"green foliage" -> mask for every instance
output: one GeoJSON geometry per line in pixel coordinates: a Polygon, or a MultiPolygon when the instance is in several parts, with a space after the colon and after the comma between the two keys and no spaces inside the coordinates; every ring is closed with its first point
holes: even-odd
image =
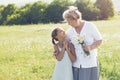
{"type": "Polygon", "coordinates": [[[5,23],[9,25],[20,24],[22,20],[21,19],[21,15],[19,14],[14,14],[10,15],[9,17],[9,14],[7,19],[6,22],[8,23],[5,23]]]}
{"type": "Polygon", "coordinates": [[[27,13],[26,17],[29,24],[33,23],[33,24],[37,23],[42,22],[42,21],[44,17],[44,11],[47,6],[48,5],[40,1],[39,1],[35,3],[30,7],[28,12],[27,13]]]}
{"type": "Polygon", "coordinates": [[[84,19],[89,20],[99,20],[100,14],[100,10],[98,8],[94,7],[88,7],[85,12],[84,17],[84,19]],[[88,9],[88,10],[87,11],[87,9],[88,9]]]}
{"type": "Polygon", "coordinates": [[[26,4],[26,5],[19,8],[13,4],[9,4],[6,6],[0,6],[0,24],[5,25],[23,24],[32,24],[45,23],[49,23],[54,22],[52,23],[57,23],[63,20],[62,15],[64,11],[65,11],[67,7],[73,5],[77,6],[80,11],[82,14],[83,19],[88,20],[94,20],[105,19],[109,19],[109,18],[114,16],[114,12],[113,5],[111,0],[97,0],[96,3],[94,3],[90,0],[76,0],[76,2],[72,2],[72,0],[54,0],[49,4],[45,3],[41,1],[38,1],[32,4],[26,4]]]}
{"type": "Polygon", "coordinates": [[[93,3],[88,0],[83,0],[85,1],[81,0],[76,0],[76,2],[75,3],[79,10],[82,14],[82,18],[86,20],[98,20],[100,15],[100,10],[96,7],[94,5],[94,3],[93,3]]]}
{"type": "Polygon", "coordinates": [[[13,4],[8,4],[4,9],[1,14],[2,15],[2,19],[0,20],[4,21],[1,23],[6,24],[7,22],[6,21],[9,16],[15,13],[16,13],[17,8],[18,7],[13,4]]]}
{"type": "Polygon", "coordinates": [[[28,4],[20,8],[18,13],[21,15],[20,19],[20,23],[18,24],[29,24],[31,20],[30,19],[29,17],[31,17],[27,14],[29,14],[30,9],[32,6],[32,4],[28,4]]]}
{"type": "Polygon", "coordinates": [[[70,0],[53,0],[53,2],[46,8],[45,13],[45,17],[44,22],[52,22],[56,23],[62,21],[63,19],[62,18],[62,14],[68,5],[69,6],[73,4],[70,0]]]}
{"type": "Polygon", "coordinates": [[[1,5],[0,8],[0,24],[2,24],[2,11],[4,10],[5,6],[1,5]]]}
{"type": "Polygon", "coordinates": [[[95,6],[96,5],[100,10],[100,15],[101,13],[100,19],[108,19],[109,17],[113,17],[114,15],[114,11],[113,4],[112,0],[96,0],[95,6]]]}

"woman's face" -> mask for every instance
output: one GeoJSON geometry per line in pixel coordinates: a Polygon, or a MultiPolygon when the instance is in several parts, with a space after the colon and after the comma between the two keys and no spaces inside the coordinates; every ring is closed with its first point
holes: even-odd
{"type": "Polygon", "coordinates": [[[57,34],[56,38],[59,40],[63,39],[63,37],[64,39],[66,35],[64,30],[62,28],[58,28],[57,30],[57,34]]]}
{"type": "Polygon", "coordinates": [[[69,19],[66,19],[68,24],[72,26],[73,27],[77,27],[79,24],[79,20],[74,20],[67,18],[69,19]]]}

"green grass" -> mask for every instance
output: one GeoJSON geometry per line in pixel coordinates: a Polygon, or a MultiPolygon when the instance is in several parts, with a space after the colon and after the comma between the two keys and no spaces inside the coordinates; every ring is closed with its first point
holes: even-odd
{"type": "MultiPolygon", "coordinates": [[[[50,79],[52,75],[56,60],[53,56],[52,54],[53,50],[53,47],[51,41],[51,32],[55,27],[60,26],[64,27],[65,30],[70,27],[66,24],[39,24],[37,25],[24,25],[4,26],[0,26],[0,80],[50,80],[50,79]]],[[[93,21],[93,23],[95,23],[103,36],[103,41],[102,45],[98,48],[99,56],[100,75],[101,80],[119,80],[120,78],[120,53],[120,28],[120,23],[119,25],[120,20],[110,20],[106,21],[93,21]]]]}

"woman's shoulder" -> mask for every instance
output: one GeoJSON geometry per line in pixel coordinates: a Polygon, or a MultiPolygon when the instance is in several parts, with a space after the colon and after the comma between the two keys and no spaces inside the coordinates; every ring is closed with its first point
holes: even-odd
{"type": "Polygon", "coordinates": [[[68,28],[70,29],[67,29],[66,33],[69,34],[73,32],[73,28],[68,28]]]}
{"type": "Polygon", "coordinates": [[[89,21],[85,21],[86,30],[87,29],[94,29],[92,28],[96,27],[94,23],[89,21]]]}
{"type": "Polygon", "coordinates": [[[85,25],[88,26],[89,25],[93,25],[93,22],[87,21],[85,21],[85,25]]]}
{"type": "Polygon", "coordinates": [[[69,28],[68,28],[66,32],[70,31],[74,28],[71,27],[69,28]]]}

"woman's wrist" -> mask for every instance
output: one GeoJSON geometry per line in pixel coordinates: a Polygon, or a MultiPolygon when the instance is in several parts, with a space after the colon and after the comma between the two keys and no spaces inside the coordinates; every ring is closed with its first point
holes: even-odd
{"type": "Polygon", "coordinates": [[[96,48],[101,44],[102,40],[99,40],[95,42],[90,46],[90,50],[92,50],[96,48]]]}
{"type": "Polygon", "coordinates": [[[95,49],[92,47],[95,45],[91,45],[90,47],[90,51],[91,50],[95,49]]]}

